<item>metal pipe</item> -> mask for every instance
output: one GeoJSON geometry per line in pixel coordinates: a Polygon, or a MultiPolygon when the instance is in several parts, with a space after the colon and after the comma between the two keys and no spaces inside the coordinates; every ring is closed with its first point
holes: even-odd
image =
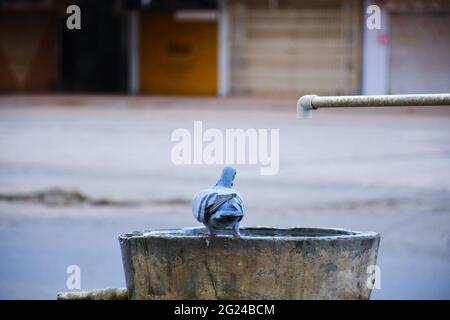
{"type": "Polygon", "coordinates": [[[444,94],[420,94],[398,95],[379,95],[357,96],[327,96],[323,97],[315,95],[304,95],[298,100],[297,107],[297,114],[299,118],[312,118],[312,110],[320,108],[354,107],[376,107],[409,106],[420,106],[443,105],[450,105],[450,94],[446,93],[444,94]]]}

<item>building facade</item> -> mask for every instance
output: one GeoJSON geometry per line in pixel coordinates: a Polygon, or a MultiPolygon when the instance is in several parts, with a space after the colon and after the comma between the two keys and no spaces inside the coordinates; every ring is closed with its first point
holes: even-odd
{"type": "Polygon", "coordinates": [[[171,0],[62,1],[42,0],[0,0],[0,93],[40,92],[101,92],[166,95],[273,96],[299,96],[306,93],[329,95],[450,92],[450,0],[171,0]],[[67,6],[77,4],[81,10],[81,30],[70,30],[66,28],[67,6]],[[373,19],[374,9],[379,8],[379,28],[368,28],[368,19],[373,19]]]}

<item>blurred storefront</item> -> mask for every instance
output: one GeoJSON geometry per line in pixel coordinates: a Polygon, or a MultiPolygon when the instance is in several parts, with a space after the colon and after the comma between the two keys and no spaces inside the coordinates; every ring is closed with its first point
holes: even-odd
{"type": "Polygon", "coordinates": [[[192,2],[190,6],[179,7],[168,15],[153,11],[140,4],[139,25],[139,61],[137,70],[139,77],[137,92],[156,94],[194,94],[272,96],[291,96],[310,91],[325,94],[359,93],[361,1],[355,0],[283,0],[271,1],[249,0],[223,0],[211,2],[198,1],[196,5],[192,2]]]}
{"type": "Polygon", "coordinates": [[[58,73],[58,55],[57,40],[59,36],[58,30],[59,23],[57,6],[42,2],[23,5],[18,1],[16,2],[7,2],[1,7],[0,14],[0,92],[20,92],[53,91],[57,89],[58,73]]]}
{"type": "Polygon", "coordinates": [[[450,1],[446,0],[251,0],[77,0],[67,1],[45,0],[0,0],[0,93],[49,92],[100,93],[104,92],[159,95],[282,96],[298,96],[307,92],[326,95],[438,92],[450,91],[450,39],[448,30],[450,22],[450,1]],[[69,30],[66,26],[66,7],[72,3],[81,7],[81,30],[69,30]],[[381,28],[376,30],[366,28],[367,7],[374,4],[381,8],[381,28]]]}
{"type": "Polygon", "coordinates": [[[307,92],[315,92],[319,94],[334,94],[355,93],[359,92],[360,20],[360,1],[347,0],[325,1],[260,1],[256,0],[246,1],[233,0],[228,2],[228,8],[230,20],[230,46],[231,63],[230,90],[232,94],[258,95],[267,94],[277,95],[281,94],[294,95],[307,92]]]}
{"type": "Polygon", "coordinates": [[[139,67],[140,79],[140,92],[169,95],[173,94],[192,95],[215,95],[217,91],[217,25],[215,12],[193,12],[187,13],[179,12],[175,14],[169,13],[143,13],[140,17],[139,53],[140,61],[139,67]]]}
{"type": "Polygon", "coordinates": [[[420,93],[439,93],[450,92],[450,0],[373,0],[365,2],[364,8],[374,4],[381,8],[381,29],[375,30],[363,29],[362,74],[362,94],[397,94],[420,93]]]}
{"type": "Polygon", "coordinates": [[[390,92],[399,93],[408,93],[412,91],[419,93],[437,93],[450,91],[450,1],[433,1],[414,3],[409,3],[405,1],[397,2],[393,0],[384,2],[384,6],[390,13],[391,47],[390,59],[389,84],[390,92]]]}

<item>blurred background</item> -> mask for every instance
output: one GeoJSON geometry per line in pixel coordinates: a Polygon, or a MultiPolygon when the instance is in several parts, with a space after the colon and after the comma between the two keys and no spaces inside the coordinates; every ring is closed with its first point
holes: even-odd
{"type": "Polygon", "coordinates": [[[315,0],[127,0],[105,1],[0,0],[0,299],[55,299],[57,291],[66,291],[66,267],[77,264],[81,269],[81,290],[125,286],[117,235],[134,230],[198,225],[190,211],[191,196],[199,190],[215,184],[221,165],[174,165],[171,160],[171,133],[178,128],[193,130],[193,121],[202,119],[204,128],[280,129],[280,170],[276,176],[260,176],[260,165],[239,165],[235,186],[244,196],[248,212],[243,225],[334,227],[382,233],[378,262],[381,269],[381,289],[373,290],[372,299],[450,299],[450,107],[430,107],[318,110],[312,120],[296,120],[295,103],[302,94],[330,95],[432,93],[450,92],[450,0],[315,0]],[[81,9],[81,29],[67,29],[67,7],[74,4],[81,9]],[[368,29],[369,5],[380,7],[380,29],[368,29]]]}

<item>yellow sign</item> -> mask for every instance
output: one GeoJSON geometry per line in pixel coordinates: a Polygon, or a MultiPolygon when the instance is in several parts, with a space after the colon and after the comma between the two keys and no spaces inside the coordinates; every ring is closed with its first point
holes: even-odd
{"type": "Polygon", "coordinates": [[[217,21],[206,21],[178,20],[171,14],[162,14],[146,13],[141,16],[140,29],[140,83],[141,93],[164,95],[216,95],[217,91],[217,21]]]}

